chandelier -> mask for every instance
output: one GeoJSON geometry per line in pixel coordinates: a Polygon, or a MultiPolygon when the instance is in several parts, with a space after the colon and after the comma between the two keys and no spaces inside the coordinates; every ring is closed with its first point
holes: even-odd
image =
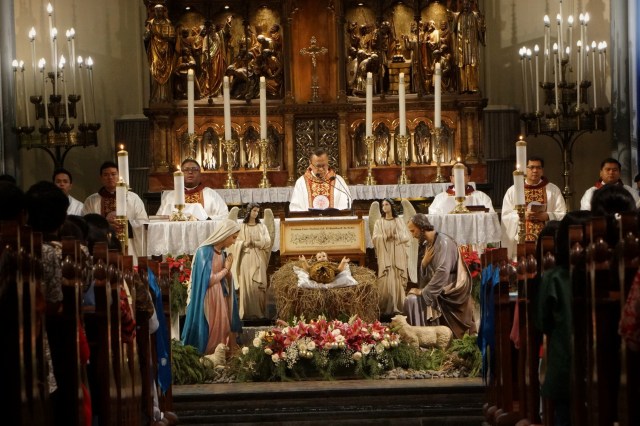
{"type": "Polygon", "coordinates": [[[588,13],[581,13],[578,20],[579,32],[574,49],[574,16],[568,16],[565,26],[561,0],[559,0],[559,12],[556,17],[556,38],[552,39],[551,20],[546,14],[544,18],[544,45],[542,50],[535,44],[533,51],[525,46],[519,51],[522,68],[522,75],[524,98],[524,111],[521,115],[526,135],[547,136],[556,142],[562,153],[564,186],[562,193],[567,201],[572,195],[570,180],[573,148],[577,140],[586,132],[606,131],[606,117],[610,107],[603,106],[606,62],[606,43],[593,41],[589,45],[587,28],[590,18],[588,13]],[[542,79],[540,79],[540,64],[542,68],[542,79]],[[542,64],[539,57],[542,53],[542,64]]]}
{"type": "Polygon", "coordinates": [[[27,149],[36,148],[43,150],[52,158],[55,167],[62,167],[66,156],[71,149],[78,147],[98,146],[97,130],[101,129],[96,117],[93,75],[93,61],[90,56],[85,61],[81,56],[75,57],[75,31],[72,27],[66,31],[67,49],[67,57],[59,51],[58,31],[54,24],[53,8],[50,2],[47,6],[49,38],[50,64],[43,57],[36,62],[36,30],[32,27],[28,35],[30,43],[32,79],[27,76],[24,60],[15,59],[12,63],[14,79],[15,124],[11,129],[18,135],[19,146],[27,149]],[[90,93],[93,122],[88,121],[85,89],[90,93]],[[35,111],[32,119],[30,109],[35,111]]]}

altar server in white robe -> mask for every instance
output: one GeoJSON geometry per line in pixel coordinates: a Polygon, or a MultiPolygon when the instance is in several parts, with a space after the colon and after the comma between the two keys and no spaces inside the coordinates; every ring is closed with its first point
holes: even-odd
{"type": "MultiPolygon", "coordinates": [[[[530,157],[527,162],[524,187],[526,208],[525,215],[525,229],[527,241],[535,241],[548,220],[560,220],[566,215],[566,204],[560,189],[544,177],[544,159],[537,157],[530,157]]],[[[515,190],[513,184],[505,194],[502,206],[502,245],[508,248],[509,257],[515,257],[516,251],[519,218],[515,207],[516,203],[515,190]]]]}
{"type": "Polygon", "coordinates": [[[71,196],[70,193],[73,183],[73,178],[70,172],[63,168],[57,168],[53,173],[53,183],[64,192],[67,196],[69,200],[69,206],[67,210],[67,215],[82,215],[83,203],[71,196]]]}
{"type": "MultiPolygon", "coordinates": [[[[91,195],[85,200],[82,214],[96,213],[105,217],[112,226],[116,227],[116,185],[120,177],[117,164],[108,160],[100,166],[100,178],[102,186],[98,192],[91,195]]],[[[134,260],[137,264],[137,257],[146,255],[144,252],[144,225],[150,223],[143,202],[138,195],[131,191],[127,191],[127,207],[126,212],[129,225],[129,254],[134,256],[134,260]]]]}
{"type": "Polygon", "coordinates": [[[619,185],[627,190],[632,196],[637,207],[639,207],[640,201],[637,190],[623,183],[620,178],[621,170],[621,163],[617,160],[613,158],[607,158],[601,162],[599,175],[600,179],[591,187],[587,189],[582,198],[580,209],[583,210],[591,210],[591,200],[595,191],[605,185],[610,184],[619,185]]]}
{"type": "Polygon", "coordinates": [[[290,211],[306,211],[310,209],[317,209],[321,210],[332,208],[343,210],[351,208],[352,204],[352,197],[344,179],[329,168],[329,161],[327,151],[321,148],[317,148],[312,153],[310,160],[310,164],[304,175],[299,177],[292,192],[289,208],[290,211]]]}
{"type": "MultiPolygon", "coordinates": [[[[453,173],[450,177],[452,184],[446,190],[441,193],[436,195],[432,203],[429,207],[429,214],[448,214],[456,207],[457,203],[455,199],[454,178],[453,173]]],[[[471,172],[471,168],[467,165],[465,165],[465,197],[464,206],[483,206],[489,209],[490,212],[494,212],[494,210],[491,199],[488,195],[481,191],[474,189],[469,183],[471,172]]]]}
{"type": "MultiPolygon", "coordinates": [[[[180,166],[184,174],[185,194],[185,202],[188,208],[190,204],[199,204],[203,207],[207,217],[212,218],[218,217],[220,218],[225,217],[229,214],[228,206],[220,195],[213,188],[205,187],[201,180],[201,168],[198,162],[193,159],[185,159],[180,166]]],[[[175,197],[175,189],[163,192],[161,200],[161,205],[157,213],[159,215],[170,215],[175,209],[174,205],[175,197]]]]}

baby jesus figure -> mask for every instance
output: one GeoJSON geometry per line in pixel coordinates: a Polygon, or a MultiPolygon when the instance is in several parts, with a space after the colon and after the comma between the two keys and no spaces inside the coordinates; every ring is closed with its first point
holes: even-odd
{"type": "Polygon", "coordinates": [[[350,285],[358,285],[351,275],[348,265],[350,259],[344,256],[339,264],[330,261],[326,252],[318,252],[311,260],[310,264],[303,254],[299,256],[299,268],[293,268],[298,275],[300,287],[307,287],[311,286],[316,287],[311,283],[328,285],[331,287],[342,287],[350,285]]]}

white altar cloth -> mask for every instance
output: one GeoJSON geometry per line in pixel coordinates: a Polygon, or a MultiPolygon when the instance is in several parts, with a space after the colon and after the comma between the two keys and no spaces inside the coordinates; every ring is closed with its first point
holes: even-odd
{"type": "MultiPolygon", "coordinates": [[[[212,233],[220,219],[215,220],[187,222],[151,221],[148,227],[147,238],[147,255],[159,256],[169,254],[177,255],[184,254],[194,254],[198,246],[212,233]]],[[[459,244],[473,244],[481,246],[500,241],[501,231],[497,213],[483,213],[435,215],[427,215],[430,221],[438,232],[442,232],[450,236],[459,244]]],[[[272,251],[279,251],[280,243],[280,220],[275,218],[275,236],[272,251]]],[[[317,217],[291,218],[286,220],[309,220],[352,219],[356,217],[317,217]]],[[[366,248],[373,248],[369,232],[368,217],[365,217],[366,248]]]]}

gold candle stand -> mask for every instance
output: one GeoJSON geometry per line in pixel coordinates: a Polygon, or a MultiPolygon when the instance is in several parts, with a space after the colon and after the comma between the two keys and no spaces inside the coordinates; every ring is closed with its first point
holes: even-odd
{"type": "Polygon", "coordinates": [[[270,183],[268,179],[267,172],[267,160],[266,155],[268,144],[268,139],[261,139],[258,143],[260,149],[261,157],[262,178],[259,184],[259,188],[270,188],[270,183]]]}
{"type": "Polygon", "coordinates": [[[406,174],[406,159],[407,161],[406,150],[408,145],[409,137],[405,135],[400,135],[396,137],[401,157],[401,174],[398,180],[398,184],[410,184],[410,181],[406,174]]]}
{"type": "Polygon", "coordinates": [[[188,221],[188,219],[184,213],[183,214],[184,207],[185,209],[185,204],[175,204],[175,207],[178,211],[171,216],[171,221],[188,221]]]}
{"type": "Polygon", "coordinates": [[[373,156],[374,136],[366,136],[365,139],[365,145],[367,149],[368,163],[367,176],[365,181],[365,185],[376,185],[376,181],[372,174],[373,161],[373,156]]]}
{"type": "Polygon", "coordinates": [[[233,179],[232,168],[233,170],[233,158],[235,150],[237,146],[237,142],[232,139],[226,140],[223,143],[227,156],[227,179],[224,185],[224,189],[236,189],[237,187],[233,179]]]}
{"type": "Polygon", "coordinates": [[[457,201],[456,207],[449,213],[454,214],[461,214],[470,213],[470,212],[464,204],[466,197],[455,197],[456,203],[457,201]]]}
{"type": "Polygon", "coordinates": [[[515,205],[515,209],[518,215],[519,220],[518,223],[517,239],[519,244],[525,243],[526,234],[525,215],[526,205],[515,205]]]}
{"type": "Polygon", "coordinates": [[[437,167],[436,172],[436,179],[432,182],[439,183],[443,183],[447,181],[442,174],[441,163],[441,159],[443,152],[441,141],[442,135],[442,128],[434,128],[433,132],[433,136],[435,140],[434,143],[434,154],[436,157],[436,163],[437,167]]]}
{"type": "Polygon", "coordinates": [[[122,249],[122,254],[127,256],[128,252],[128,220],[126,215],[124,216],[116,216],[117,233],[117,237],[121,245],[122,249]]]}

